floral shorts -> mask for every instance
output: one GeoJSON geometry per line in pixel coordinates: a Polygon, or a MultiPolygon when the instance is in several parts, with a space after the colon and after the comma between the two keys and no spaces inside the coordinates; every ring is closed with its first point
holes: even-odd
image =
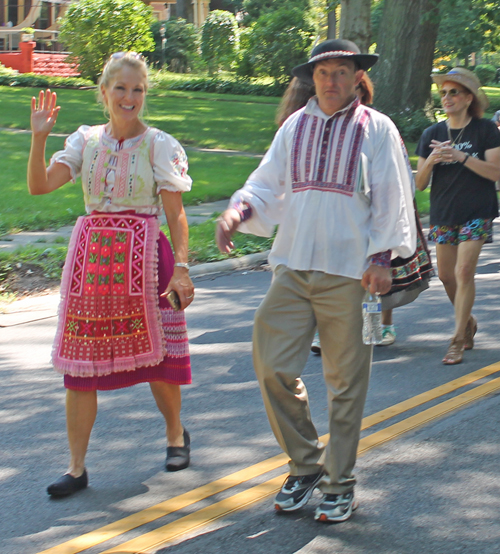
{"type": "Polygon", "coordinates": [[[457,246],[459,243],[471,240],[485,240],[486,243],[493,243],[493,219],[484,219],[478,218],[459,225],[453,225],[431,226],[429,231],[428,240],[440,244],[447,244],[457,246]]]}

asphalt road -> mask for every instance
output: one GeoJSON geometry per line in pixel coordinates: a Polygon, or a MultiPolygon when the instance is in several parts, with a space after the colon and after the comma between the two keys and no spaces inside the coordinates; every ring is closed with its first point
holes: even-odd
{"type": "MultiPolygon", "coordinates": [[[[67,460],[64,412],[64,391],[60,377],[50,368],[49,357],[56,319],[49,309],[15,321],[5,319],[0,331],[0,409],[1,431],[0,466],[0,554],[36,554],[150,507],[251,467],[281,453],[269,429],[251,362],[252,315],[270,284],[271,272],[259,270],[196,278],[197,297],[188,314],[194,382],[183,389],[183,420],[192,437],[192,467],[172,475],[163,470],[165,446],[164,429],[147,384],[102,394],[87,461],[91,486],[85,491],[65,500],[50,500],[44,489],[65,470],[67,460]]],[[[318,495],[303,510],[284,517],[273,513],[272,495],[242,507],[236,495],[286,472],[286,465],[262,474],[249,472],[231,488],[186,507],[83,551],[87,554],[107,552],[146,552],[120,545],[191,514],[195,517],[214,503],[234,501],[226,517],[201,519],[207,525],[179,534],[168,546],[156,541],[155,551],[180,553],[379,554],[500,553],[500,395],[496,392],[388,440],[359,458],[357,467],[359,508],[352,520],[336,526],[316,523],[312,518],[318,495]]],[[[459,366],[443,366],[440,362],[452,332],[452,309],[437,278],[415,303],[395,311],[398,340],[392,347],[375,349],[372,377],[365,413],[371,415],[500,360],[500,242],[485,246],[478,268],[476,314],[480,323],[475,347],[459,366]]],[[[326,395],[322,379],[321,358],[311,354],[303,376],[312,402],[313,417],[321,434],[326,433],[326,395]]],[[[469,385],[363,431],[366,441],[378,431],[472,389],[469,385]]],[[[482,385],[499,376],[500,371],[473,384],[482,385]]],[[[53,548],[52,554],[70,551],[53,548]]]]}

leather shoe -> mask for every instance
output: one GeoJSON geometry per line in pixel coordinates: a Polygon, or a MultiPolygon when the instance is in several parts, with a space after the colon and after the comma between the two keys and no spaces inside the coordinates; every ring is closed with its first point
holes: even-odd
{"type": "Polygon", "coordinates": [[[183,434],[184,442],[184,446],[180,447],[174,446],[167,446],[166,467],[166,471],[178,471],[187,468],[190,462],[190,435],[186,429],[184,429],[183,434]]]}
{"type": "Polygon", "coordinates": [[[59,497],[68,496],[87,487],[88,485],[88,475],[86,469],[80,477],[74,477],[70,474],[66,474],[47,487],[47,492],[48,494],[54,497],[59,497]]]}

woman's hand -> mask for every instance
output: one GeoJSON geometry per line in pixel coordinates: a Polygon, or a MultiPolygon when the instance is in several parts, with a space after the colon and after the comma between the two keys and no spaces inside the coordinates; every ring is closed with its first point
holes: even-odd
{"type": "Polygon", "coordinates": [[[182,267],[174,267],[174,272],[165,292],[160,295],[164,298],[171,290],[175,290],[178,294],[182,310],[186,309],[192,302],[194,298],[194,286],[189,276],[189,270],[182,267]]]}
{"type": "Polygon", "coordinates": [[[432,141],[430,147],[435,149],[432,154],[436,153],[439,158],[438,162],[449,163],[453,163],[455,162],[462,163],[467,159],[467,154],[457,149],[453,148],[449,141],[441,143],[437,141],[432,141]],[[436,142],[436,145],[432,144],[436,142]]]}
{"type": "Polygon", "coordinates": [[[38,105],[35,97],[32,97],[31,104],[31,128],[34,136],[48,136],[52,130],[56,122],[60,107],[56,105],[57,101],[57,97],[56,93],[52,93],[48,88],[45,93],[41,90],[39,94],[38,105]]]}
{"type": "Polygon", "coordinates": [[[230,208],[223,212],[217,220],[217,225],[215,233],[216,235],[216,242],[219,249],[222,253],[230,253],[234,246],[231,238],[234,233],[241,222],[240,214],[234,208],[230,208]]]}
{"type": "Polygon", "coordinates": [[[449,150],[460,153],[460,152],[452,147],[450,141],[440,142],[436,140],[432,140],[430,146],[433,150],[428,158],[429,162],[433,165],[440,163],[451,163],[453,154],[449,150]]]}

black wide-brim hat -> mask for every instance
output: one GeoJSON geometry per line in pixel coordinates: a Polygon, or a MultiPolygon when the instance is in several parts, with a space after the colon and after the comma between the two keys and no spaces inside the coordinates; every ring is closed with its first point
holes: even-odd
{"type": "Polygon", "coordinates": [[[367,70],[373,66],[378,61],[378,54],[362,54],[356,44],[348,40],[340,39],[334,39],[323,42],[315,47],[308,62],[294,67],[292,71],[293,75],[310,84],[314,84],[312,78],[314,66],[316,63],[324,60],[340,58],[350,59],[356,62],[360,69],[367,70]]]}

